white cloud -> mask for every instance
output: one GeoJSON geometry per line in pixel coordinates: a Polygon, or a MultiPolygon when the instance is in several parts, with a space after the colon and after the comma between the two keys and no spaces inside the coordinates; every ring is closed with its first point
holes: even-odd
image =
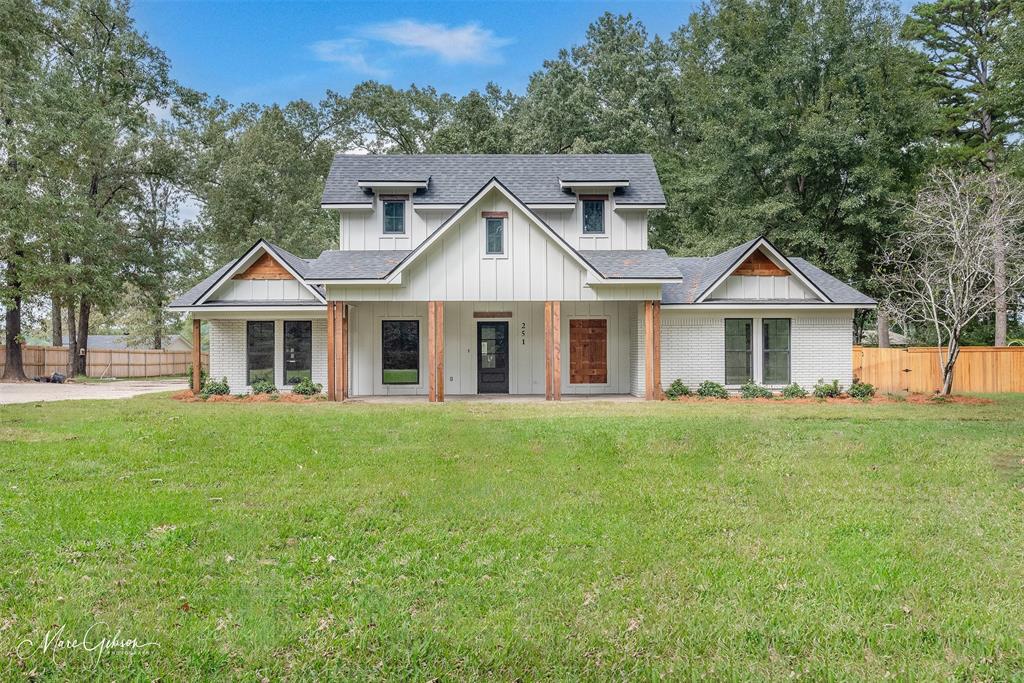
{"type": "Polygon", "coordinates": [[[351,38],[318,41],[310,46],[319,61],[341,64],[354,71],[370,76],[382,78],[388,75],[388,71],[370,64],[367,60],[364,51],[366,47],[366,41],[351,38]]]}
{"type": "Polygon", "coordinates": [[[493,63],[501,61],[500,49],[514,41],[509,39],[497,37],[491,30],[483,28],[478,23],[471,23],[461,26],[451,27],[441,24],[419,22],[408,18],[391,22],[371,25],[363,29],[363,35],[395,45],[422,51],[436,55],[443,61],[451,64],[464,63],[493,63]]]}

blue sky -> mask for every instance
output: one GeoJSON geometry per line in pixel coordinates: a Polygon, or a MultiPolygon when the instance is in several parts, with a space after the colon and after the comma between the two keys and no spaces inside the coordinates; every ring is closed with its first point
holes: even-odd
{"type": "Polygon", "coordinates": [[[159,0],[137,0],[132,10],[138,26],[171,60],[174,77],[187,86],[224,97],[233,102],[281,103],[300,98],[316,101],[329,88],[346,94],[355,83],[371,78],[405,88],[412,83],[434,86],[459,96],[490,81],[522,93],[531,74],[561,49],[583,41],[587,26],[603,12],[631,13],[645,24],[649,33],[667,36],[686,19],[697,3],[647,0],[638,2],[404,2],[386,3],[159,0]]]}

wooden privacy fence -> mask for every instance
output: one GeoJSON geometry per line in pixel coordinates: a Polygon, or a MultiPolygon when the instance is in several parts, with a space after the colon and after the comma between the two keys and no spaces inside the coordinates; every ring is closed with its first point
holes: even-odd
{"type": "MultiPolygon", "coordinates": [[[[148,377],[186,374],[192,359],[192,351],[88,349],[86,360],[86,375],[90,377],[148,377]]],[[[29,378],[47,375],[57,372],[66,373],[68,362],[68,349],[64,347],[40,346],[23,346],[23,361],[25,373],[29,378]]],[[[6,348],[0,344],[0,375],[4,370],[6,348]]],[[[208,368],[208,353],[202,353],[202,365],[208,368]]]]}
{"type": "MultiPolygon", "coordinates": [[[[942,375],[939,362],[944,353],[933,347],[879,348],[853,346],[853,373],[855,378],[873,385],[881,391],[907,391],[917,393],[932,393],[942,388],[942,375]]],[[[954,371],[953,391],[960,393],[1024,392],[1024,347],[962,347],[954,371]]]]}

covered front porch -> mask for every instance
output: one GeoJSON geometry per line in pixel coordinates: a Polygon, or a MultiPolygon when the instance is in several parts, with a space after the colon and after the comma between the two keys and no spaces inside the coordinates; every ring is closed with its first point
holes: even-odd
{"type": "Polygon", "coordinates": [[[652,399],[661,398],[660,369],[660,305],[658,301],[412,302],[362,301],[327,301],[327,394],[330,400],[417,398],[440,402],[452,397],[542,397],[548,401],[574,397],[631,396],[652,399]]]}

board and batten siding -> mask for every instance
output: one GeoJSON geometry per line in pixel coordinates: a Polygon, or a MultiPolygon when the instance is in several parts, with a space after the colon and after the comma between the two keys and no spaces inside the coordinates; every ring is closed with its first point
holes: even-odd
{"type": "Polygon", "coordinates": [[[785,310],[684,311],[662,308],[662,344],[661,359],[662,385],[667,388],[678,377],[693,390],[706,379],[724,384],[725,364],[725,318],[753,318],[753,351],[754,381],[761,384],[762,346],[761,320],[767,318],[787,318],[791,320],[791,380],[809,390],[820,379],[827,381],[837,379],[846,388],[852,383],[852,311],[829,311],[785,310]]]}
{"type": "MultiPolygon", "coordinates": [[[[426,304],[422,302],[373,302],[353,304],[350,309],[351,392],[353,396],[427,395],[427,321],[426,304]],[[383,385],[382,380],[382,320],[418,320],[420,327],[420,382],[415,385],[383,385]]],[[[446,395],[477,394],[477,323],[481,320],[501,320],[509,323],[509,393],[543,395],[545,379],[544,304],[527,302],[487,302],[449,303],[444,306],[444,381],[446,395]],[[474,312],[511,313],[511,317],[476,318],[474,312]]],[[[566,302],[561,305],[562,394],[623,394],[630,392],[631,376],[629,345],[631,330],[634,326],[637,304],[630,302],[566,302]],[[608,322],[608,382],[604,384],[588,384],[574,385],[569,383],[569,319],[578,318],[606,318],[608,322]]]]}
{"type": "MultiPolygon", "coordinates": [[[[407,204],[406,235],[384,235],[380,202],[374,199],[373,210],[340,210],[339,245],[342,250],[379,250],[414,249],[456,211],[449,209],[434,209],[427,205],[407,204]]],[[[607,204],[607,230],[605,235],[584,235],[582,231],[582,216],[581,203],[577,202],[574,209],[537,209],[535,213],[573,247],[579,249],[594,249],[615,250],[648,248],[648,210],[626,208],[615,210],[612,203],[607,204]]]]}
{"type": "MultiPolygon", "coordinates": [[[[209,321],[209,376],[214,379],[226,378],[232,394],[250,391],[246,375],[247,365],[246,328],[247,321],[242,319],[217,319],[209,321]]],[[[327,334],[326,319],[312,319],[312,360],[311,367],[313,382],[327,386],[327,334]]],[[[290,390],[290,386],[283,383],[283,320],[274,320],[274,371],[275,385],[282,391],[290,390]]]]}
{"type": "Polygon", "coordinates": [[[709,299],[765,299],[820,300],[813,292],[795,277],[791,275],[778,276],[731,275],[711,293],[709,299]]]}
{"type": "Polygon", "coordinates": [[[232,279],[224,283],[214,291],[209,300],[216,301],[307,301],[316,299],[309,289],[294,279],[284,280],[232,279]]]}
{"type": "Polygon", "coordinates": [[[651,300],[660,298],[660,285],[618,285],[586,286],[588,273],[555,239],[518,210],[496,189],[483,198],[436,243],[432,244],[404,273],[402,285],[328,286],[329,299],[346,301],[510,301],[578,301],[651,300]],[[485,255],[483,211],[508,212],[506,254],[499,256],[485,255]]]}

